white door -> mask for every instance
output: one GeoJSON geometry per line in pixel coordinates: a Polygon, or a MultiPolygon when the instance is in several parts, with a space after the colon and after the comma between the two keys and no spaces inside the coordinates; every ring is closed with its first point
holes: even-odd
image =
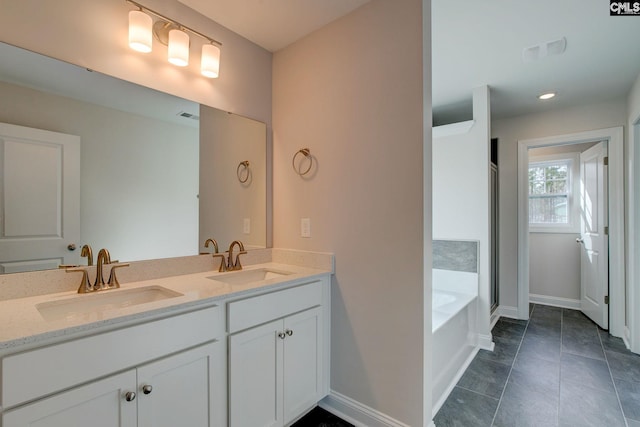
{"type": "Polygon", "coordinates": [[[0,273],[20,272],[56,268],[61,264],[79,264],[79,250],[69,249],[79,244],[80,232],[80,137],[8,124],[0,123],[0,273]]]}
{"type": "Polygon", "coordinates": [[[607,147],[606,142],[601,142],[580,154],[580,172],[581,186],[580,191],[581,223],[581,235],[578,241],[581,245],[581,311],[604,329],[608,329],[608,306],[604,299],[608,297],[608,236],[604,228],[608,226],[607,207],[607,168],[604,163],[607,156],[607,147]]]}
{"type": "Polygon", "coordinates": [[[130,394],[127,398],[127,393],[135,392],[136,384],[136,370],[130,370],[123,373],[93,382],[87,385],[75,388],[4,413],[2,417],[2,426],[7,427],[64,427],[81,426],[104,427],[136,427],[137,421],[136,416],[137,408],[135,396],[130,394]]]}

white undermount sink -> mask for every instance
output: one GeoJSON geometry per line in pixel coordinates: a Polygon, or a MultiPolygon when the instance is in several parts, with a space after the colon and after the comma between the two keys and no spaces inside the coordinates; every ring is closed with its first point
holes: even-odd
{"type": "Polygon", "coordinates": [[[43,318],[49,321],[66,319],[71,320],[99,320],[104,318],[104,313],[110,311],[181,296],[183,294],[158,286],[149,286],[135,289],[122,289],[101,291],[94,293],[85,294],[62,300],[40,303],[35,306],[43,318]]]}
{"type": "Polygon", "coordinates": [[[243,270],[235,271],[207,277],[209,279],[233,285],[243,285],[278,278],[292,274],[292,272],[268,268],[259,268],[257,269],[243,270]]]}

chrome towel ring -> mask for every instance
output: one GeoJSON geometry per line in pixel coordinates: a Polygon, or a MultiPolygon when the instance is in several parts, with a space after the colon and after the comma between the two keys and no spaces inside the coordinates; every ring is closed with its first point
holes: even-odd
{"type": "Polygon", "coordinates": [[[294,170],[298,175],[303,176],[307,174],[311,169],[313,165],[313,157],[310,153],[309,148],[304,148],[297,151],[294,155],[292,161],[292,166],[294,170]],[[302,166],[306,159],[308,163],[307,168],[303,170],[302,166]],[[305,156],[299,160],[296,167],[296,160],[299,155],[305,156]]]}
{"type": "Polygon", "coordinates": [[[250,162],[247,160],[240,162],[237,167],[237,175],[239,182],[243,184],[247,182],[250,176],[250,168],[249,170],[250,162]]]}

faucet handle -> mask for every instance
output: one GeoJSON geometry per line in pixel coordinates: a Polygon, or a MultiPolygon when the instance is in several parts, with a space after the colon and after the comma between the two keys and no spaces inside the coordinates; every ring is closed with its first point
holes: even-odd
{"type": "Polygon", "coordinates": [[[225,272],[227,271],[227,267],[226,263],[225,256],[224,254],[212,254],[213,258],[221,258],[219,269],[218,271],[221,272],[225,272]]]}
{"type": "Polygon", "coordinates": [[[78,288],[77,293],[86,293],[90,292],[94,290],[93,286],[90,282],[88,272],[86,267],[69,267],[65,268],[65,272],[70,273],[82,273],[81,283],[78,288]]]}
{"type": "Polygon", "coordinates": [[[114,288],[119,288],[120,286],[116,276],[116,271],[114,271],[118,268],[127,267],[131,265],[128,263],[119,263],[115,262],[110,264],[112,264],[108,281],[108,286],[114,288]]]}
{"type": "Polygon", "coordinates": [[[247,251],[241,250],[236,256],[235,265],[234,263],[233,269],[236,270],[241,270],[242,268],[242,266],[240,260],[240,255],[248,254],[247,253],[247,251]]]}

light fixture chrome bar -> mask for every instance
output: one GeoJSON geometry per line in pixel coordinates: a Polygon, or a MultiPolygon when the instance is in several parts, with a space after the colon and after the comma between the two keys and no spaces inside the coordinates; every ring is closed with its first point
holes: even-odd
{"type": "Polygon", "coordinates": [[[222,46],[222,43],[217,40],[207,36],[198,31],[194,30],[189,27],[184,25],[179,22],[164,15],[141,4],[133,0],[125,0],[125,1],[134,5],[142,10],[147,12],[161,19],[171,23],[175,25],[181,29],[192,33],[210,42],[219,46],[222,46]]]}

